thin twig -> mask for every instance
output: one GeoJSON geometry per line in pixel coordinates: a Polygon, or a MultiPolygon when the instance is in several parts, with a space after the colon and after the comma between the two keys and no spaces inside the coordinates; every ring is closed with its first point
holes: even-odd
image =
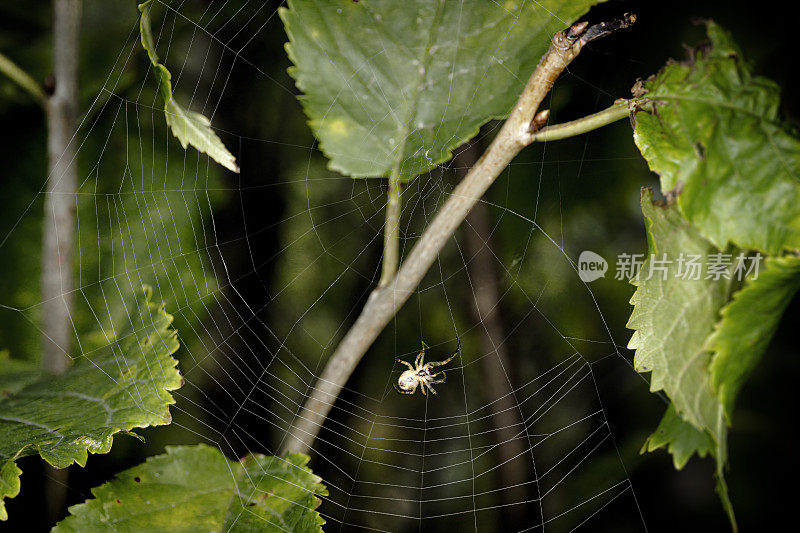
{"type": "MultiPolygon", "coordinates": [[[[75,133],[78,101],[78,70],[81,0],[53,0],[53,72],[56,88],[45,104],[48,135],[48,178],[44,209],[41,284],[43,307],[42,325],[43,339],[42,366],[47,371],[60,374],[67,369],[71,360],[69,355],[72,337],[71,314],[73,302],[73,249],[74,243],[76,187],[77,182],[75,133]]],[[[54,522],[62,517],[66,500],[67,470],[50,469],[46,484],[48,518],[54,522]]]]}
{"type": "Polygon", "coordinates": [[[576,120],[560,124],[545,127],[531,133],[531,142],[545,142],[563,139],[583,134],[622,119],[630,116],[630,101],[623,99],[618,99],[609,107],[601,111],[576,120]]]}
{"type": "Polygon", "coordinates": [[[0,53],[0,73],[4,74],[23,89],[36,100],[36,102],[43,106],[46,104],[47,97],[41,85],[34,80],[31,76],[4,54],[0,53]]]}
{"type": "Polygon", "coordinates": [[[78,61],[81,0],[54,0],[53,71],[55,82],[54,92],[46,101],[46,114],[48,133],[48,176],[44,210],[42,262],[43,346],[42,364],[47,371],[58,373],[63,372],[70,363],[69,353],[72,331],[70,319],[73,286],[72,265],[75,220],[76,152],[74,138],[77,112],[78,90],[78,61]]]}
{"type": "MultiPolygon", "coordinates": [[[[586,43],[601,35],[595,30],[587,30],[588,23],[582,22],[555,34],[550,47],[540,61],[503,126],[489,147],[454,191],[417,242],[392,281],[373,290],[359,317],[344,337],[330,358],[288,434],[281,452],[307,452],[320,430],[342,388],[369,347],[414,291],[441,251],[470,210],[519,152],[532,141],[531,124],[541,103],[558,77],[586,43]]],[[[629,23],[636,19],[631,16],[625,16],[629,23]]]]}

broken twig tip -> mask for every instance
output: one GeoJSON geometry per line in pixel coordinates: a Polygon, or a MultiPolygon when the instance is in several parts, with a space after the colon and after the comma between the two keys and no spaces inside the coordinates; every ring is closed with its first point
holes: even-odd
{"type": "Polygon", "coordinates": [[[633,13],[625,13],[621,18],[599,23],[592,26],[582,33],[580,37],[584,44],[589,42],[606,36],[619,30],[628,28],[636,22],[637,16],[633,13]]]}

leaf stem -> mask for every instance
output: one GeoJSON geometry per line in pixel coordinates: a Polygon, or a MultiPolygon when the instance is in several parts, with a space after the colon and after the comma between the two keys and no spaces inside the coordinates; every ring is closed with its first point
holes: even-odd
{"type": "MultiPolygon", "coordinates": [[[[550,47],[540,61],[503,126],[491,144],[455,189],[415,245],[391,281],[374,289],[356,321],[345,335],[328,361],[322,373],[309,390],[309,396],[288,431],[280,453],[295,452],[307,452],[321,429],[336,399],[360,360],[378,336],[412,294],[455,231],[470,211],[500,174],[523,148],[531,142],[531,123],[541,103],[558,77],[586,43],[607,33],[593,26],[587,30],[588,23],[581,22],[554,35],[550,47]]],[[[636,19],[631,15],[626,15],[619,27],[627,27],[636,19]]]]}
{"type": "Polygon", "coordinates": [[[46,106],[47,96],[41,85],[34,80],[31,76],[4,54],[0,53],[0,73],[4,74],[23,89],[34,98],[36,102],[42,106],[46,106]]]}
{"type": "Polygon", "coordinates": [[[379,286],[385,286],[393,279],[397,271],[399,260],[399,231],[401,211],[401,191],[400,166],[398,163],[392,171],[388,181],[388,188],[387,201],[385,217],[383,257],[382,264],[382,272],[379,286]]]}
{"type": "Polygon", "coordinates": [[[618,99],[609,107],[601,111],[576,120],[543,128],[535,132],[532,132],[530,142],[545,142],[572,137],[586,133],[630,116],[629,105],[629,101],[624,99],[618,99]]]}

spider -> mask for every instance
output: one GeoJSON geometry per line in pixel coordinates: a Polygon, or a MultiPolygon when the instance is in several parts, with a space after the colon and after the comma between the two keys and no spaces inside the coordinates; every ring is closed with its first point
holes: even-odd
{"type": "Polygon", "coordinates": [[[423,341],[421,350],[416,358],[414,365],[399,359],[396,361],[406,365],[409,369],[402,372],[395,387],[397,391],[403,394],[414,394],[420,385],[422,394],[426,396],[426,387],[434,396],[436,392],[432,386],[434,384],[444,383],[446,379],[446,375],[444,371],[436,373],[432,372],[435,367],[446,365],[460,353],[460,339],[458,345],[456,352],[446,360],[433,362],[424,363],[425,350],[429,348],[423,341]]]}

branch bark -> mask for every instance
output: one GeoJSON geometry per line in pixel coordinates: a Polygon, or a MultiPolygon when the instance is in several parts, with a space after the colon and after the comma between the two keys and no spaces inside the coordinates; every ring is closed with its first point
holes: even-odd
{"type": "MultiPolygon", "coordinates": [[[[72,265],[75,224],[76,179],[76,144],[74,140],[78,101],[79,34],[81,11],[81,0],[53,0],[53,73],[56,88],[45,104],[48,138],[48,177],[44,208],[41,286],[43,306],[43,339],[42,366],[48,372],[63,373],[70,364],[70,346],[72,337],[71,314],[73,303],[73,280],[72,265]]],[[[46,489],[48,517],[52,524],[62,517],[65,508],[68,470],[47,469],[46,489]]]]}
{"type": "Polygon", "coordinates": [[[73,285],[72,272],[72,258],[75,222],[76,154],[76,144],[73,140],[77,115],[78,85],[77,77],[81,0],[54,0],[53,67],[56,88],[45,105],[48,135],[48,177],[44,211],[41,285],[43,305],[43,341],[42,364],[46,370],[57,373],[64,372],[70,363],[69,351],[72,334],[70,317],[73,285]]]}
{"type": "MultiPolygon", "coordinates": [[[[540,61],[503,126],[489,147],[453,192],[419,240],[392,280],[372,291],[360,315],[335,350],[288,433],[281,452],[307,452],[320,430],[342,388],[369,347],[414,291],[442,249],[469,212],[499,175],[522,149],[533,141],[532,122],[542,101],[566,66],[578,55],[584,44],[605,33],[597,33],[598,25],[587,29],[588,23],[582,22],[555,34],[550,47],[540,61]]],[[[627,26],[636,19],[632,16],[626,16],[627,26]]]]}

